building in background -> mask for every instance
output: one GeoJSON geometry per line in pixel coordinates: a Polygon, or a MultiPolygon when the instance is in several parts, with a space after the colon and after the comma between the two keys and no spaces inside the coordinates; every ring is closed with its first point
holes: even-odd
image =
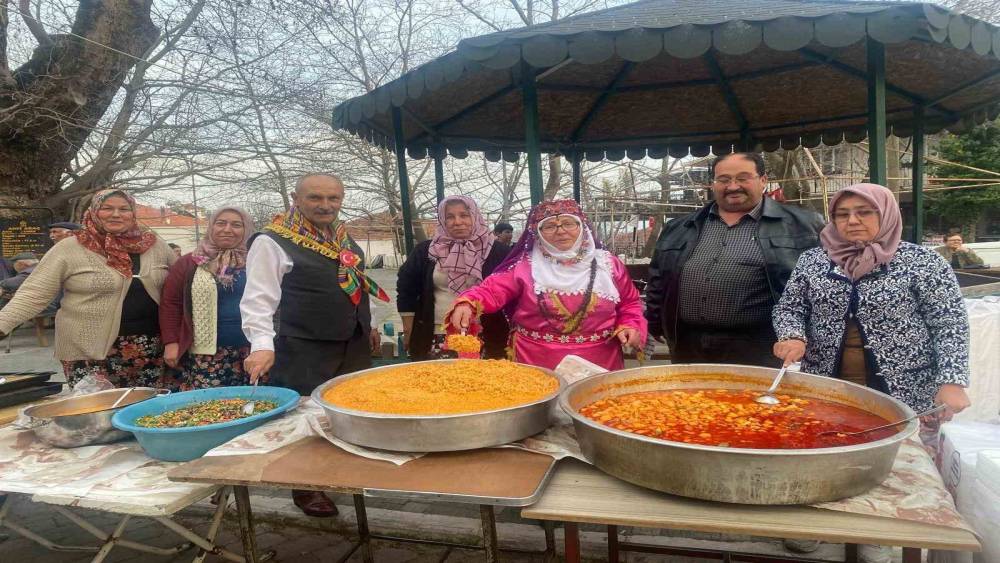
{"type": "Polygon", "coordinates": [[[206,231],[206,218],[201,209],[196,210],[192,205],[188,204],[173,206],[162,206],[156,207],[138,204],[136,208],[136,218],[139,223],[149,228],[166,242],[178,245],[185,254],[194,250],[198,237],[203,236],[206,231]]]}

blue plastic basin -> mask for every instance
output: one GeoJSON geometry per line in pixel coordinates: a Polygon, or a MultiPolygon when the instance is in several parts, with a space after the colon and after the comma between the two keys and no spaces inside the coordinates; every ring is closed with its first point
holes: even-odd
{"type": "Polygon", "coordinates": [[[159,397],[129,406],[116,413],[112,419],[112,424],[118,429],[133,433],[141,446],[150,457],[166,461],[189,461],[200,457],[210,450],[278,416],[295,406],[301,397],[296,391],[282,387],[259,386],[252,398],[256,401],[268,400],[276,402],[278,406],[272,410],[237,420],[202,426],[174,428],[148,428],[135,425],[136,419],[148,415],[157,415],[195,403],[212,400],[249,397],[252,386],[223,387],[182,392],[159,397]]]}

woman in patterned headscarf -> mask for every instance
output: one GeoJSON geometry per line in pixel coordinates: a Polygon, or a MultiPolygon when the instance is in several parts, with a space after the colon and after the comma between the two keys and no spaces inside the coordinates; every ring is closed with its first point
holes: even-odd
{"type": "Polygon", "coordinates": [[[639,295],[623,263],[600,245],[579,205],[570,199],[540,203],[530,213],[527,227],[512,252],[493,274],[478,286],[462,293],[450,313],[449,324],[460,329],[474,329],[473,324],[479,315],[505,310],[512,327],[512,349],[516,361],[553,369],[566,355],[574,354],[611,370],[623,368],[622,347],[641,348],[648,332],[639,295]]]}
{"type": "Polygon", "coordinates": [[[163,363],[158,321],[158,303],[168,267],[176,259],[167,244],[136,222],[135,199],[122,190],[112,189],[96,193],[84,218],[84,228],[53,246],[20,288],[14,298],[0,313],[0,335],[6,334],[44,309],[62,289],[63,297],[56,318],[55,356],[62,361],[68,383],[73,386],[86,376],[107,381],[118,387],[163,385],[163,363]]]}
{"type": "Polygon", "coordinates": [[[164,345],[164,359],[170,367],[180,368],[182,376],[181,389],[188,389],[249,384],[249,378],[243,368],[243,361],[249,353],[249,344],[241,329],[240,303],[246,284],[246,268],[247,242],[253,232],[253,223],[248,213],[240,207],[226,206],[215,211],[209,218],[207,234],[193,253],[182,256],[171,268],[164,287],[160,315],[160,324],[164,345]]]}
{"type": "MultiPolygon", "coordinates": [[[[435,357],[442,347],[444,331],[444,318],[459,293],[480,283],[504,260],[510,247],[497,241],[483,219],[475,201],[465,196],[449,196],[440,202],[438,209],[438,224],[433,239],[416,245],[399,271],[397,282],[397,307],[404,324],[404,344],[412,359],[421,360],[435,357]]],[[[508,324],[500,312],[483,317],[484,358],[504,358],[508,324]]]]}

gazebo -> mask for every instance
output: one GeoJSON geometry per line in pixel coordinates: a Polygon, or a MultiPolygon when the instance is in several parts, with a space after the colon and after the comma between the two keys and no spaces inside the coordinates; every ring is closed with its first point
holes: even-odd
{"type": "MultiPolygon", "coordinates": [[[[542,199],[541,152],[562,154],[572,163],[574,197],[580,199],[580,161],[590,161],[716,155],[738,150],[768,151],[869,140],[870,181],[886,183],[886,137],[890,134],[913,138],[913,238],[922,238],[922,192],[924,135],[946,129],[957,132],[1000,114],[1000,28],[931,4],[837,0],[754,0],[736,3],[719,0],[644,0],[554,22],[464,39],[453,52],[426,63],[374,91],[344,102],[333,111],[333,125],[396,153],[403,203],[410,199],[405,156],[435,159],[437,198],[443,198],[443,158],[465,158],[470,151],[482,151],[488,160],[516,161],[522,152],[527,153],[532,204],[542,199]]],[[[413,248],[410,207],[402,205],[407,251],[413,248]]]]}

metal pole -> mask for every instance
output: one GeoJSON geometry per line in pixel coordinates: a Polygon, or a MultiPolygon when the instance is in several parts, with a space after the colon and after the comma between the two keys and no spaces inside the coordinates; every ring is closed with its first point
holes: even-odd
{"type": "Polygon", "coordinates": [[[443,168],[443,153],[434,155],[435,184],[436,194],[436,199],[439,204],[445,197],[444,171],[443,168]]]}
{"type": "Polygon", "coordinates": [[[869,160],[869,182],[885,186],[887,181],[886,134],[887,130],[886,125],[885,52],[884,45],[869,37],[866,41],[868,86],[868,122],[869,160]]]}
{"type": "Polygon", "coordinates": [[[529,181],[531,202],[533,206],[541,202],[543,198],[543,186],[541,168],[539,121],[538,114],[537,93],[534,75],[529,66],[522,62],[521,71],[521,80],[524,120],[525,124],[525,145],[528,163],[529,181]]]}
{"type": "Polygon", "coordinates": [[[572,178],[573,188],[573,198],[577,203],[581,203],[581,167],[582,163],[580,154],[573,152],[575,153],[571,153],[572,178]]]}
{"type": "Polygon", "coordinates": [[[393,105],[391,113],[393,126],[393,132],[399,182],[404,234],[404,248],[406,256],[413,250],[414,240],[410,203],[411,203],[405,151],[405,140],[403,136],[401,110],[393,105]]]}
{"type": "Polygon", "coordinates": [[[924,110],[923,106],[917,106],[914,111],[914,125],[912,141],[912,197],[913,215],[912,242],[920,245],[923,239],[924,217],[924,201],[923,188],[925,165],[924,110]]]}

